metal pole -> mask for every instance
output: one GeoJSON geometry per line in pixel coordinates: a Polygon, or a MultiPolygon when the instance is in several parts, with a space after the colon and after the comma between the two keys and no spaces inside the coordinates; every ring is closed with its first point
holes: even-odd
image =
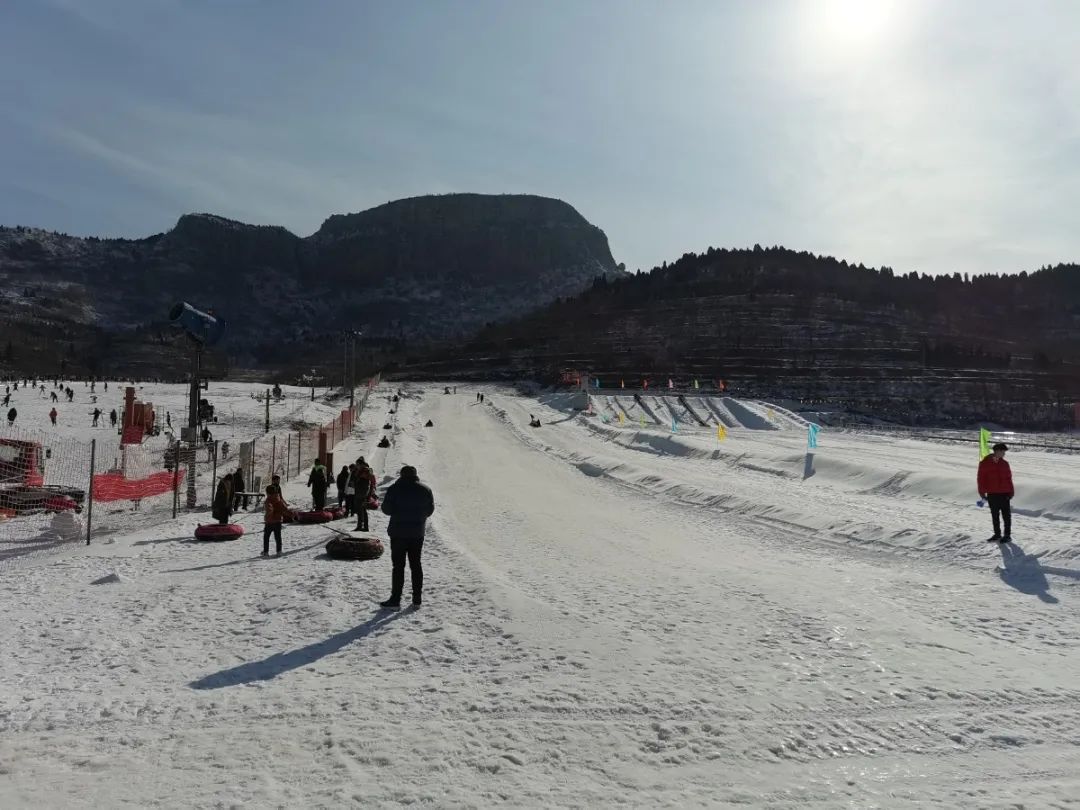
{"type": "Polygon", "coordinates": [[[252,447],[247,478],[247,486],[249,491],[253,491],[255,468],[256,470],[256,455],[257,439],[252,438],[252,447]]]}
{"type": "Polygon", "coordinates": [[[352,360],[350,368],[349,381],[350,413],[354,412],[355,404],[355,377],[356,355],[356,334],[350,334],[352,350],[352,360]]]}
{"type": "Polygon", "coordinates": [[[267,388],[265,396],[265,418],[264,433],[268,433],[270,429],[270,389],[267,388]]]}
{"type": "Polygon", "coordinates": [[[90,469],[89,482],[86,497],[87,516],[86,521],[86,545],[89,546],[90,542],[92,522],[93,489],[94,473],[96,457],[96,439],[91,439],[90,469]]]}
{"type": "Polygon", "coordinates": [[[290,476],[289,472],[291,460],[291,432],[287,436],[287,442],[285,464],[285,479],[288,480],[290,476]]]}
{"type": "Polygon", "coordinates": [[[172,515],[174,519],[177,517],[179,494],[178,495],[180,458],[179,445],[179,441],[174,439],[172,447],[174,458],[174,467],[173,494],[174,492],[172,515]]]}
{"type": "Polygon", "coordinates": [[[275,472],[276,452],[276,433],[272,438],[272,449],[271,454],[270,473],[271,478],[275,472]]]}
{"type": "Polygon", "coordinates": [[[218,456],[219,440],[215,439],[213,443],[213,464],[212,481],[210,503],[213,503],[214,495],[216,491],[217,467],[218,456]]]}
{"type": "Polygon", "coordinates": [[[302,444],[302,432],[298,430],[297,453],[297,470],[296,474],[299,475],[301,471],[301,456],[302,452],[301,448],[302,444]]]}

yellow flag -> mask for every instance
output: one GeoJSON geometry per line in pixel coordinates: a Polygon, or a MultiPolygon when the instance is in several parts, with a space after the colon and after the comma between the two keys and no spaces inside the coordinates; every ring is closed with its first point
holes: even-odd
{"type": "Polygon", "coordinates": [[[618,414],[618,419],[621,426],[625,421],[625,418],[624,413],[620,411],[618,414]]]}
{"type": "Polygon", "coordinates": [[[643,414],[643,412],[640,416],[640,421],[641,427],[645,427],[645,418],[643,414]]]}
{"type": "Polygon", "coordinates": [[[717,430],[717,434],[718,440],[723,441],[726,437],[726,431],[725,427],[721,424],[719,424],[717,430]]]}
{"type": "Polygon", "coordinates": [[[774,417],[774,413],[772,409],[768,409],[767,414],[768,417],[771,421],[774,417]]]}

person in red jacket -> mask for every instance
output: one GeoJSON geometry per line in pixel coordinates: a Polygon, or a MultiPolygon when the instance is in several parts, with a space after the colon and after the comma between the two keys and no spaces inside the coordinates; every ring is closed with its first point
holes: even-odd
{"type": "Polygon", "coordinates": [[[1014,488],[1009,463],[1003,458],[1008,448],[1004,443],[998,443],[993,446],[993,452],[980,462],[978,468],[977,482],[980,495],[990,506],[994,535],[986,541],[1006,543],[1011,541],[1011,509],[1010,502],[1014,494],[1014,488]],[[1003,517],[1004,524],[1004,534],[1002,535],[1000,522],[1003,517]]]}

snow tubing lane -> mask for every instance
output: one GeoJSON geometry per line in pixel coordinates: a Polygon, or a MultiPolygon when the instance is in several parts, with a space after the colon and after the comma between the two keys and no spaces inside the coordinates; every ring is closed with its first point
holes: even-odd
{"type": "Polygon", "coordinates": [[[198,526],[194,533],[195,539],[206,541],[227,541],[237,539],[244,535],[244,530],[242,526],[237,524],[209,524],[198,526]]]}
{"type": "Polygon", "coordinates": [[[315,524],[328,522],[333,519],[333,513],[327,510],[314,511],[309,511],[297,512],[295,516],[295,522],[302,524],[315,524]]]}
{"type": "Polygon", "coordinates": [[[334,559],[357,560],[365,560],[376,559],[383,554],[384,548],[380,540],[376,538],[353,538],[337,536],[330,540],[325,547],[327,555],[334,559]]]}

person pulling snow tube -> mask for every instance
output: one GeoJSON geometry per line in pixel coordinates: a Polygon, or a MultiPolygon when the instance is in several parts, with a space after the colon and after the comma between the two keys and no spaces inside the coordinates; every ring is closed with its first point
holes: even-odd
{"type": "Polygon", "coordinates": [[[378,538],[361,537],[357,538],[342,536],[336,536],[327,543],[325,548],[328,556],[334,559],[359,560],[366,560],[375,559],[383,555],[384,547],[378,538]]]}
{"type": "Polygon", "coordinates": [[[244,530],[242,526],[238,524],[207,524],[198,526],[194,533],[195,538],[199,540],[220,542],[238,539],[244,535],[244,530]]]}
{"type": "Polygon", "coordinates": [[[295,512],[295,522],[302,524],[316,524],[328,522],[334,519],[333,513],[328,510],[313,510],[309,511],[295,512]]]}
{"type": "Polygon", "coordinates": [[[380,507],[380,503],[378,497],[372,493],[368,498],[365,504],[365,508],[370,511],[378,511],[380,507]]]}

